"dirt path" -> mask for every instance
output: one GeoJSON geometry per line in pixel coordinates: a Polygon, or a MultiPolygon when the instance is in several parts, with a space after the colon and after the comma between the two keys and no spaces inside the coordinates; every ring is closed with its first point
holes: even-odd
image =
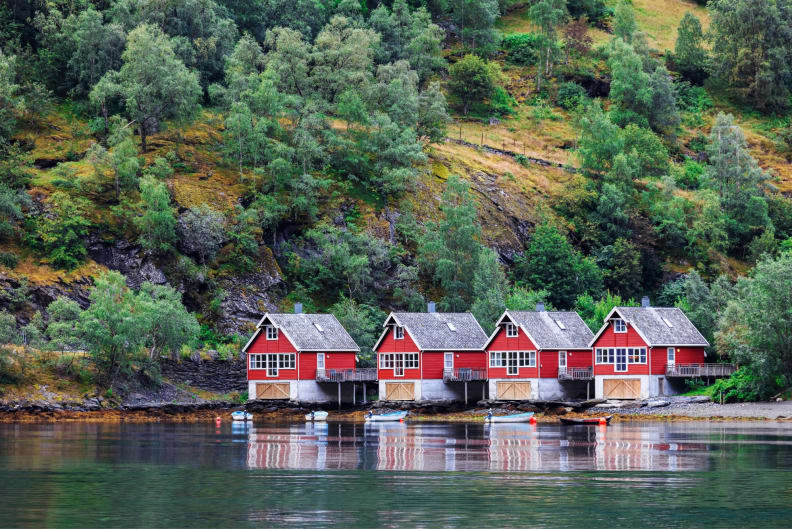
{"type": "Polygon", "coordinates": [[[672,415],[701,418],[718,417],[743,418],[754,418],[773,419],[792,418],[792,401],[778,402],[731,403],[722,405],[713,403],[692,403],[678,406],[674,405],[660,408],[640,408],[634,412],[647,415],[672,415]]]}

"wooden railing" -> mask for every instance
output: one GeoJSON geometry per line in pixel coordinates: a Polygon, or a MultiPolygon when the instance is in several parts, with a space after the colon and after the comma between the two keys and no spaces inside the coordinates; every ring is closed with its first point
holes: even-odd
{"type": "Polygon", "coordinates": [[[377,381],[377,368],[361,368],[359,369],[337,369],[317,370],[316,380],[320,382],[356,382],[377,381]]]}
{"type": "Polygon", "coordinates": [[[558,377],[559,380],[593,380],[593,371],[591,367],[568,367],[566,368],[559,368],[558,377]]]}
{"type": "Polygon", "coordinates": [[[715,363],[702,363],[700,364],[683,364],[667,365],[666,372],[666,376],[673,377],[728,377],[737,369],[733,364],[715,363]]]}
{"type": "Polygon", "coordinates": [[[444,369],[443,376],[444,382],[462,382],[486,380],[487,378],[486,369],[458,367],[451,369],[444,369]]]}

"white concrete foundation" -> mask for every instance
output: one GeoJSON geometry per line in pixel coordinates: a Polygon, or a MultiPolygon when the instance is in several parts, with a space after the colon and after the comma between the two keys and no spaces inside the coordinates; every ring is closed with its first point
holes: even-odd
{"type": "MultiPolygon", "coordinates": [[[[386,400],[386,383],[414,383],[414,391],[415,401],[447,400],[463,402],[465,399],[465,383],[461,382],[445,382],[439,379],[433,379],[421,380],[410,379],[406,380],[379,380],[379,400],[386,400]]],[[[486,382],[482,381],[472,381],[467,383],[467,403],[476,402],[485,398],[486,382]]]]}
{"type": "MultiPolygon", "coordinates": [[[[338,402],[339,384],[334,382],[317,382],[313,380],[271,381],[260,380],[248,382],[248,400],[256,400],[256,385],[276,382],[290,384],[288,400],[300,402],[338,402]]],[[[363,392],[362,388],[363,383],[359,382],[354,385],[350,382],[342,382],[340,386],[342,403],[362,402],[363,392]],[[353,387],[357,388],[353,399],[353,387]]],[[[371,400],[370,386],[366,399],[371,400]]]]}
{"type": "Polygon", "coordinates": [[[675,395],[684,391],[684,384],[661,375],[597,375],[594,380],[594,398],[604,398],[604,387],[603,380],[616,378],[621,379],[641,379],[641,393],[639,398],[644,399],[658,397],[675,395]]]}

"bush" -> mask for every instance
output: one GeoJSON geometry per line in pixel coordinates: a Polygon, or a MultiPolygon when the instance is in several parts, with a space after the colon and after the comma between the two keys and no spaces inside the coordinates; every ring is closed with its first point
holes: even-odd
{"type": "Polygon", "coordinates": [[[503,46],[507,51],[507,59],[511,62],[515,64],[527,66],[536,64],[539,61],[542,37],[541,35],[530,33],[523,33],[521,34],[514,34],[505,36],[502,42],[503,46]]]}
{"type": "Polygon", "coordinates": [[[0,264],[8,268],[12,269],[16,267],[18,263],[18,258],[16,254],[8,252],[0,252],[0,264]]]}
{"type": "Polygon", "coordinates": [[[689,159],[686,160],[682,170],[675,175],[675,181],[677,185],[682,188],[694,190],[699,188],[704,171],[704,165],[698,162],[689,159]]]}
{"type": "Polygon", "coordinates": [[[573,82],[565,82],[559,87],[556,99],[556,103],[563,108],[569,110],[575,108],[584,102],[587,96],[586,92],[583,87],[573,82]]]}
{"type": "Polygon", "coordinates": [[[695,86],[686,81],[681,81],[674,84],[676,95],[676,102],[679,110],[685,112],[705,112],[713,108],[713,103],[711,99],[704,88],[700,86],[695,86]]]}
{"type": "Polygon", "coordinates": [[[712,401],[725,403],[732,402],[756,401],[770,398],[777,390],[778,386],[765,384],[755,372],[748,365],[740,368],[728,378],[718,380],[712,387],[712,401]]]}
{"type": "Polygon", "coordinates": [[[17,384],[25,380],[24,362],[11,348],[0,348],[0,383],[17,384]]]}
{"type": "Polygon", "coordinates": [[[509,115],[513,113],[513,108],[516,104],[516,102],[512,96],[502,87],[496,86],[493,92],[493,94],[490,100],[490,109],[496,114],[503,116],[509,115]]]}

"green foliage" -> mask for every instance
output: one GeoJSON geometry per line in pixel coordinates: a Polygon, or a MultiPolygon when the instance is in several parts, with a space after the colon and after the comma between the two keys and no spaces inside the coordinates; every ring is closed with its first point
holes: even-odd
{"type": "Polygon", "coordinates": [[[418,249],[419,260],[423,268],[443,291],[445,296],[440,300],[440,308],[450,312],[460,312],[468,309],[473,297],[473,281],[478,264],[481,247],[479,240],[481,233],[475,202],[470,192],[469,183],[453,174],[447,181],[440,208],[442,215],[441,220],[427,223],[425,235],[421,238],[418,249]]]}
{"type": "Polygon", "coordinates": [[[222,214],[214,210],[205,204],[189,208],[180,218],[177,230],[180,242],[180,246],[197,255],[201,264],[213,259],[225,239],[224,218],[222,214]]]}
{"type": "Polygon", "coordinates": [[[5,310],[0,310],[0,344],[21,344],[21,337],[17,325],[15,316],[5,310]]]}
{"type": "Polygon", "coordinates": [[[686,158],[682,170],[675,175],[675,181],[678,186],[685,189],[690,189],[694,190],[699,188],[704,174],[705,166],[701,163],[686,158]]]}
{"type": "Polygon", "coordinates": [[[502,44],[503,48],[507,50],[507,59],[513,63],[525,66],[529,66],[537,64],[540,59],[541,49],[543,42],[543,36],[532,33],[517,33],[506,35],[503,39],[502,44]]]}
{"type": "Polygon", "coordinates": [[[468,54],[462,59],[453,64],[449,70],[450,75],[449,86],[450,91],[462,102],[463,114],[467,114],[471,104],[482,102],[492,96],[499,81],[500,75],[495,65],[484,60],[472,54],[468,54]]]}
{"type": "Polygon", "coordinates": [[[261,233],[261,227],[259,221],[259,211],[254,208],[245,209],[238,204],[235,208],[235,214],[227,231],[227,235],[230,243],[229,261],[232,268],[242,273],[252,272],[256,266],[256,261],[259,257],[259,245],[258,238],[261,233]]]}
{"type": "Polygon", "coordinates": [[[146,138],[150,129],[164,119],[180,119],[190,116],[197,110],[200,91],[197,73],[189,70],[175,53],[169,39],[156,27],[144,24],[137,27],[129,33],[126,48],[122,55],[123,65],[120,70],[108,72],[91,92],[91,99],[97,107],[104,108],[115,95],[123,101],[128,119],[134,120],[139,130],[143,152],[147,151],[146,138]]]}
{"type": "Polygon", "coordinates": [[[603,272],[604,285],[608,290],[616,293],[626,298],[635,298],[643,292],[642,270],[640,254],[634,244],[623,238],[617,238],[614,243],[601,248],[597,256],[597,264],[603,272]]]}
{"type": "Polygon", "coordinates": [[[638,306],[634,300],[621,298],[621,296],[606,292],[602,298],[595,298],[589,294],[583,294],[577,297],[575,301],[574,309],[580,316],[591,330],[596,333],[602,326],[606,317],[614,307],[621,306],[638,306]]]}
{"type": "Polygon", "coordinates": [[[24,217],[23,208],[29,206],[31,202],[29,195],[23,191],[13,189],[4,183],[0,181],[0,241],[4,241],[12,238],[15,233],[17,227],[24,217]]]}
{"type": "Polygon", "coordinates": [[[494,330],[496,321],[506,308],[507,289],[508,283],[506,276],[499,262],[497,253],[487,248],[482,248],[479,253],[477,266],[473,278],[473,303],[470,309],[478,322],[488,334],[494,330]]]}
{"type": "Polygon", "coordinates": [[[452,19],[458,30],[463,45],[473,50],[477,55],[488,56],[495,52],[500,40],[500,35],[494,28],[494,24],[500,14],[498,0],[448,0],[452,19]]]}
{"type": "Polygon", "coordinates": [[[650,76],[644,71],[642,59],[634,50],[632,46],[620,38],[612,41],[608,59],[608,65],[611,71],[612,77],[609,97],[617,107],[618,112],[614,113],[613,121],[621,126],[625,126],[629,123],[634,123],[640,126],[647,125],[653,99],[653,93],[650,76]]]}
{"type": "Polygon", "coordinates": [[[712,36],[713,73],[727,85],[734,95],[759,110],[765,112],[781,111],[789,107],[789,82],[792,75],[792,59],[788,52],[792,45],[792,34],[789,30],[792,19],[792,6],[788,0],[721,0],[710,4],[711,17],[710,28],[712,36]]]}
{"type": "Polygon", "coordinates": [[[556,309],[548,302],[549,294],[548,290],[530,290],[517,286],[513,286],[509,291],[505,300],[506,309],[518,311],[535,311],[538,303],[543,303],[546,310],[551,311],[556,309]]]}
{"type": "Polygon", "coordinates": [[[82,310],[77,302],[62,296],[58,296],[47,308],[49,319],[46,329],[46,335],[50,341],[49,348],[56,350],[78,350],[84,347],[84,344],[80,337],[79,323],[82,310]]]}
{"type": "Polygon", "coordinates": [[[686,12],[679,25],[672,61],[676,70],[680,72],[687,80],[695,84],[700,84],[706,79],[709,66],[708,52],[704,46],[704,36],[699,19],[690,12],[686,12]]]}
{"type": "Polygon", "coordinates": [[[567,14],[565,0],[538,0],[532,4],[528,13],[531,20],[541,29],[542,37],[540,44],[540,63],[537,72],[537,91],[541,91],[541,80],[543,75],[549,77],[552,72],[553,62],[558,53],[558,48],[556,31],[567,14]]]}
{"type": "Polygon", "coordinates": [[[23,102],[19,95],[19,87],[16,83],[16,57],[5,55],[0,48],[0,149],[5,149],[5,144],[15,130],[17,119],[17,115],[21,111],[23,102]]]}
{"type": "Polygon", "coordinates": [[[177,222],[173,210],[170,206],[171,197],[166,185],[159,181],[155,180],[153,176],[147,175],[141,179],[140,184],[141,200],[143,208],[143,214],[135,219],[135,224],[140,233],[140,243],[146,248],[157,253],[161,253],[169,251],[176,240],[175,226],[177,222]]]}
{"type": "Polygon", "coordinates": [[[709,391],[714,401],[723,403],[736,402],[750,402],[754,401],[765,400],[771,396],[778,388],[774,381],[767,382],[755,369],[750,366],[742,366],[734,373],[729,378],[717,380],[711,387],[709,391]]]}
{"type": "Polygon", "coordinates": [[[381,332],[381,326],[386,314],[375,306],[357,302],[342,295],[340,300],[330,308],[329,312],[336,316],[339,322],[361,348],[359,362],[360,367],[376,367],[376,361],[372,348],[381,332]]]}
{"type": "Polygon", "coordinates": [[[578,107],[586,102],[587,98],[586,91],[579,84],[572,82],[565,82],[559,86],[556,98],[556,103],[563,108],[570,110],[578,107]]]}
{"type": "Polygon", "coordinates": [[[585,16],[590,22],[599,25],[614,15],[614,10],[606,4],[605,0],[566,0],[567,8],[571,17],[577,19],[585,16]]]}
{"type": "Polygon", "coordinates": [[[602,288],[602,273],[592,259],[583,256],[574,249],[560,230],[546,221],[537,227],[526,251],[515,260],[514,273],[515,282],[518,286],[533,290],[546,289],[549,293],[548,301],[557,307],[564,308],[571,307],[578,296],[587,293],[598,295],[602,288]]]}
{"type": "Polygon", "coordinates": [[[633,37],[638,29],[637,23],[635,19],[635,15],[630,1],[620,0],[617,5],[614,11],[613,31],[615,36],[628,43],[632,42],[633,37]]]}
{"type": "Polygon", "coordinates": [[[5,384],[18,384],[27,380],[27,375],[25,365],[27,359],[23,358],[12,349],[3,347],[0,347],[0,383],[5,384]]]}
{"type": "Polygon", "coordinates": [[[86,253],[85,243],[91,224],[85,216],[89,207],[89,202],[81,198],[72,198],[64,192],[59,191],[53,194],[48,201],[51,208],[51,215],[38,217],[36,224],[36,232],[41,249],[47,256],[50,263],[59,268],[72,269],[78,266],[85,259],[86,253]]]}

